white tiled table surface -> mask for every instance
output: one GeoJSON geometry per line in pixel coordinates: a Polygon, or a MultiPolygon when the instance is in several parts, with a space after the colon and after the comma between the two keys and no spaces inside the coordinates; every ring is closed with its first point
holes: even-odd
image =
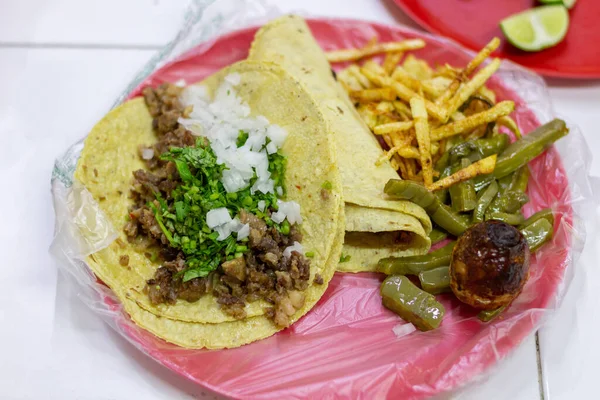
{"type": "MultiPolygon", "coordinates": [[[[132,76],[177,31],[189,0],[115,0],[93,1],[71,0],[0,0],[0,138],[0,180],[5,188],[0,198],[1,238],[4,260],[0,283],[0,399],[124,399],[201,398],[210,396],[196,386],[155,363],[133,348],[105,325],[81,303],[59,275],[47,252],[53,231],[53,213],[49,190],[50,175],[54,158],[81,136],[103,115],[132,76]]],[[[508,359],[501,364],[489,380],[460,394],[461,399],[496,399],[501,400],[599,398],[595,371],[600,354],[600,344],[596,337],[599,324],[594,312],[599,300],[592,295],[600,290],[600,273],[596,268],[600,240],[590,231],[587,246],[579,263],[573,283],[562,307],[539,334],[539,351],[536,350],[536,337],[531,337],[508,359]]],[[[550,93],[556,109],[582,129],[591,149],[599,149],[600,82],[550,80],[550,93]]],[[[302,10],[311,14],[369,19],[385,23],[415,25],[388,0],[270,0],[284,12],[302,10]]],[[[593,175],[600,175],[599,159],[592,163],[593,175]]],[[[597,219],[597,209],[590,209],[590,221],[597,219]]]]}

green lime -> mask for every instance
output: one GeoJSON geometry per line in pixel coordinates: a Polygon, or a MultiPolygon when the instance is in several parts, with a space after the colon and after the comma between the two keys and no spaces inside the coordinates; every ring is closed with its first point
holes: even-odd
{"type": "Polygon", "coordinates": [[[565,36],[567,32],[569,24],[569,16],[566,8],[561,5],[546,5],[521,12],[513,15],[501,21],[500,26],[504,34],[510,43],[520,49],[527,51],[538,51],[558,44],[565,36]]]}
{"type": "Polygon", "coordinates": [[[569,9],[570,9],[575,5],[576,1],[577,0],[537,0],[542,4],[559,4],[563,5],[569,9]]]}

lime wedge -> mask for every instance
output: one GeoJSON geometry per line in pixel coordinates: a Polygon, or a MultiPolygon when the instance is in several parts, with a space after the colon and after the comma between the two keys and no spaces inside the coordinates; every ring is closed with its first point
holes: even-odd
{"type": "Polygon", "coordinates": [[[577,0],[537,0],[542,4],[552,4],[563,5],[569,9],[570,9],[575,5],[576,1],[577,0]]]}
{"type": "Polygon", "coordinates": [[[527,51],[538,51],[558,44],[565,36],[567,32],[569,24],[569,16],[566,8],[561,5],[546,5],[521,12],[513,15],[501,21],[500,26],[504,34],[510,43],[520,49],[527,51]]]}

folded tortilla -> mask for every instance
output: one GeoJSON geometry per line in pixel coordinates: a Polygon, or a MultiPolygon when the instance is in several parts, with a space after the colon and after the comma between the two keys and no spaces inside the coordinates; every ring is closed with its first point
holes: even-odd
{"type": "Polygon", "coordinates": [[[304,20],[296,16],[285,16],[268,23],[259,30],[252,44],[249,56],[250,60],[274,62],[282,66],[308,90],[316,101],[333,135],[341,177],[346,211],[346,234],[343,254],[351,256],[348,261],[339,264],[338,270],[348,272],[374,271],[378,260],[383,257],[394,256],[409,256],[427,253],[431,244],[428,235],[431,230],[431,221],[423,209],[412,202],[387,200],[382,190],[389,179],[400,179],[388,161],[376,166],[383,153],[380,145],[360,117],[341,85],[334,79],[329,63],[304,20]]]}
{"type": "MultiPolygon", "coordinates": [[[[208,293],[192,303],[180,299],[173,305],[165,304],[153,305],[144,291],[147,280],[153,277],[160,263],[145,256],[144,251],[127,242],[123,227],[133,200],[128,197],[133,171],[145,167],[138,154],[140,145],[147,145],[156,141],[152,126],[152,118],[142,98],[135,98],[114,109],[95,126],[86,139],[74,177],[83,184],[97,202],[102,212],[118,232],[120,240],[114,241],[107,247],[87,257],[86,261],[95,274],[115,292],[134,321],[139,325],[166,340],[186,347],[204,347],[211,348],[234,347],[272,335],[279,329],[264,315],[267,304],[264,300],[246,304],[247,319],[236,320],[223,312],[212,295],[208,293]],[[129,255],[129,266],[121,266],[118,259],[123,255],[129,255]]],[[[249,105],[252,114],[265,116],[271,124],[276,124],[287,130],[288,134],[280,152],[287,157],[286,180],[287,199],[300,203],[302,218],[303,248],[315,254],[311,260],[311,273],[304,306],[291,317],[294,322],[311,309],[325,291],[340,257],[343,238],[344,216],[340,179],[331,137],[327,132],[325,120],[310,95],[283,69],[274,64],[245,61],[231,66],[202,82],[210,96],[228,74],[239,73],[242,82],[236,87],[237,95],[249,105]],[[326,196],[322,195],[322,184],[325,179],[332,184],[326,196]],[[314,277],[318,272],[323,279],[323,284],[314,284],[314,277]]],[[[94,218],[83,218],[78,222],[82,234],[93,235],[96,224],[94,218]]]]}

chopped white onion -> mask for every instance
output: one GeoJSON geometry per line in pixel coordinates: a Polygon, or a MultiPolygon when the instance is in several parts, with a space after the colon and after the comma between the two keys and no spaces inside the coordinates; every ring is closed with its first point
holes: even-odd
{"type": "MultiPolygon", "coordinates": [[[[193,106],[188,118],[179,118],[178,122],[195,135],[207,138],[216,156],[218,163],[226,167],[222,174],[221,181],[227,193],[234,193],[247,188],[256,176],[256,180],[250,188],[251,195],[259,192],[266,194],[275,193],[282,197],[284,189],[276,187],[269,170],[268,154],[275,154],[284,143],[288,135],[287,131],[278,125],[271,124],[264,116],[250,117],[250,107],[236,94],[235,87],[241,83],[241,75],[237,73],[227,75],[214,93],[214,98],[210,100],[206,87],[197,85],[188,86],[182,92],[180,100],[184,106],[193,106]],[[237,143],[241,133],[248,134],[244,144],[238,148],[237,143]]],[[[237,239],[241,240],[249,236],[249,225],[241,223],[237,217],[232,219],[227,208],[220,208],[207,212],[207,225],[219,234],[218,240],[224,240],[233,233],[237,233],[237,239]]],[[[299,203],[293,202],[279,202],[279,210],[271,215],[273,221],[280,223],[287,219],[292,224],[302,222],[299,203]]],[[[301,245],[296,243],[286,249],[288,257],[292,250],[302,251],[301,245]]],[[[261,200],[258,204],[258,209],[263,213],[266,208],[266,202],[261,200]]]]}
{"type": "Polygon", "coordinates": [[[154,156],[154,149],[152,148],[144,148],[142,151],[142,159],[147,160],[149,160],[153,158],[154,156]]]}
{"type": "Polygon", "coordinates": [[[258,201],[257,205],[258,209],[262,212],[264,212],[266,206],[266,202],[263,200],[259,200],[261,201],[258,201]]]}
{"type": "Polygon", "coordinates": [[[268,154],[276,153],[283,144],[287,136],[287,131],[279,126],[270,124],[264,116],[250,117],[250,107],[239,98],[235,91],[235,86],[241,83],[241,77],[239,73],[234,73],[226,76],[216,91],[212,102],[208,99],[206,88],[202,86],[194,85],[187,87],[179,97],[184,106],[193,106],[189,118],[180,118],[179,122],[194,135],[208,138],[219,164],[224,164],[227,168],[223,171],[222,181],[228,193],[236,192],[248,187],[255,174],[257,178],[256,182],[251,188],[251,192],[274,193],[274,183],[269,172],[268,154]],[[243,146],[237,148],[237,140],[242,131],[249,136],[243,146]]]}
{"type": "Polygon", "coordinates": [[[274,142],[270,142],[266,147],[267,153],[269,154],[273,154],[277,152],[277,147],[274,142]]]}
{"type": "Polygon", "coordinates": [[[281,223],[285,220],[286,216],[283,212],[279,211],[278,211],[271,214],[271,219],[276,223],[281,223]]]}
{"type": "Polygon", "coordinates": [[[175,82],[175,86],[181,87],[185,87],[187,84],[185,80],[186,79],[180,79],[175,82]]]}
{"type": "Polygon", "coordinates": [[[299,253],[304,254],[303,248],[301,244],[299,242],[295,241],[293,245],[285,248],[283,254],[284,257],[288,258],[290,257],[292,252],[295,251],[299,253]]]}
{"type": "Polygon", "coordinates": [[[302,223],[302,219],[300,211],[300,206],[297,202],[293,201],[284,201],[278,200],[278,212],[282,212],[286,217],[291,224],[298,223],[302,223]]]}
{"type": "Polygon", "coordinates": [[[416,327],[413,324],[409,323],[403,323],[405,324],[400,324],[393,327],[392,330],[396,337],[400,338],[409,334],[415,331],[416,331],[416,327]]]}
{"type": "Polygon", "coordinates": [[[209,228],[213,229],[219,226],[229,223],[232,219],[227,208],[223,207],[214,209],[207,212],[206,222],[209,228]]]}
{"type": "Polygon", "coordinates": [[[244,224],[241,229],[237,232],[237,239],[238,241],[246,238],[249,237],[250,227],[249,229],[249,224],[244,224]]]}

